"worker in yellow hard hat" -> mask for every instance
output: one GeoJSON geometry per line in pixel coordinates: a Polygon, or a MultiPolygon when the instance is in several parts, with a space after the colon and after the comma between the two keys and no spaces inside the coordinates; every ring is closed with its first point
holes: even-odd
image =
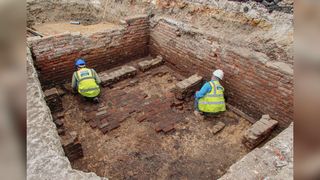
{"type": "Polygon", "coordinates": [[[200,91],[197,91],[195,95],[195,115],[198,115],[197,116],[201,114],[200,112],[217,114],[216,113],[224,112],[226,109],[226,107],[224,95],[224,89],[222,85],[221,85],[219,81],[223,79],[224,74],[222,70],[219,69],[214,71],[212,76],[211,81],[208,82],[204,84],[200,91]]]}
{"type": "Polygon", "coordinates": [[[92,69],[86,68],[86,62],[82,59],[78,59],[75,64],[77,71],[73,73],[72,82],[72,86],[73,90],[78,92],[80,94],[87,99],[92,100],[97,103],[99,102],[98,96],[100,93],[100,89],[99,85],[101,81],[98,75],[94,69],[92,69]]]}

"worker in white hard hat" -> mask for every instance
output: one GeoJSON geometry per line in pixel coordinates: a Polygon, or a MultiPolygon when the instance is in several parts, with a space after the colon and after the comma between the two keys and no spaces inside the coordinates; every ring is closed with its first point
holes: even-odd
{"type": "Polygon", "coordinates": [[[223,79],[224,74],[222,70],[219,69],[214,71],[212,76],[211,81],[208,82],[204,84],[200,91],[197,91],[195,95],[195,114],[200,116],[200,112],[208,113],[212,113],[216,114],[217,113],[224,112],[226,109],[226,107],[224,95],[224,89],[222,85],[221,85],[219,81],[223,79]]]}

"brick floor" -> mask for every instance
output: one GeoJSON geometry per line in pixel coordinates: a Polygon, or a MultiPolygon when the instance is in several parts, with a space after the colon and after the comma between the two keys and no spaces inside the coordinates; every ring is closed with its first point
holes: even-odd
{"type": "MultiPolygon", "coordinates": [[[[229,112],[221,118],[204,121],[198,121],[193,114],[193,101],[177,100],[174,93],[174,89],[179,81],[186,79],[165,65],[153,68],[146,72],[138,71],[135,76],[114,83],[110,86],[101,89],[100,104],[93,104],[84,100],[79,96],[74,96],[67,93],[63,98],[63,104],[66,109],[64,125],[68,132],[76,130],[79,135],[79,140],[83,147],[83,152],[79,151],[70,157],[84,154],[84,157],[72,163],[73,168],[85,171],[92,171],[102,176],[112,177],[116,179],[124,179],[132,171],[142,174],[151,173],[145,177],[150,177],[158,171],[155,167],[164,167],[166,163],[170,163],[169,174],[176,171],[193,174],[204,174],[196,170],[200,167],[206,170],[204,177],[215,177],[219,174],[223,173],[223,169],[227,167],[244,154],[246,150],[241,142],[243,133],[249,123],[244,120],[240,120],[229,112]],[[213,126],[219,121],[223,121],[227,126],[216,135],[212,133],[213,126]],[[228,118],[229,114],[232,121],[241,124],[229,126],[228,118]],[[226,151],[230,151],[227,157],[220,154],[226,151]],[[119,169],[123,169],[123,174],[118,174],[119,169]],[[200,159],[191,158],[196,156],[200,159]],[[222,143],[229,141],[233,143],[222,143]]],[[[128,65],[136,67],[133,63],[128,65]]]]}
{"type": "MultiPolygon", "coordinates": [[[[169,132],[174,130],[175,123],[179,122],[183,118],[183,114],[176,112],[179,110],[183,110],[183,101],[176,100],[172,92],[178,79],[183,77],[175,75],[176,73],[165,65],[159,67],[159,64],[153,63],[157,67],[150,66],[149,69],[153,68],[150,73],[145,73],[141,71],[138,75],[136,69],[131,66],[124,66],[119,70],[109,73],[100,73],[103,74],[119,74],[119,76],[113,78],[116,80],[106,80],[108,85],[113,84],[112,87],[102,89],[99,105],[81,101],[80,108],[84,115],[84,121],[88,123],[93,128],[97,128],[104,134],[120,127],[122,122],[131,117],[135,117],[138,123],[145,121],[152,122],[157,132],[169,132]],[[133,73],[138,77],[127,76],[124,69],[128,69],[128,73],[133,73]],[[158,82],[154,79],[163,79],[163,77],[168,78],[168,80],[164,82],[158,82]],[[157,89],[158,83],[162,83],[163,88],[171,87],[167,89],[157,89]],[[120,76],[126,76],[126,78],[120,78],[120,76]],[[151,88],[149,93],[147,88],[151,88]]],[[[161,58],[157,57],[155,60],[163,62],[161,58]]]]}

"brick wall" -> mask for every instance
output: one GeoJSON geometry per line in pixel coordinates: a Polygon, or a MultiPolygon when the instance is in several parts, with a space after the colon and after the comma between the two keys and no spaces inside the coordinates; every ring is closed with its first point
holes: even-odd
{"type": "Polygon", "coordinates": [[[106,30],[102,32],[98,32],[88,35],[83,35],[79,33],[67,33],[40,38],[28,38],[28,44],[32,51],[34,58],[34,62],[39,74],[39,78],[43,86],[58,84],[66,81],[70,81],[74,70],[74,63],[77,58],[83,58],[86,60],[89,67],[94,68],[99,72],[116,66],[137,58],[143,57],[148,55],[149,31],[149,22],[147,16],[128,17],[124,20],[120,21],[120,26],[116,28],[106,30]]]}
{"type": "Polygon", "coordinates": [[[279,121],[281,127],[288,126],[293,118],[293,71],[290,65],[275,60],[271,60],[264,54],[240,47],[233,47],[232,43],[228,44],[222,44],[218,37],[213,36],[210,32],[206,33],[192,27],[189,27],[179,22],[168,19],[162,19],[156,22],[152,22],[152,27],[150,33],[150,54],[155,55],[160,54],[170,65],[185,75],[190,75],[197,73],[209,79],[213,70],[217,68],[223,69],[225,73],[225,80],[222,82],[226,89],[226,93],[229,103],[237,107],[257,120],[264,114],[269,114],[274,119],[279,121]]]}

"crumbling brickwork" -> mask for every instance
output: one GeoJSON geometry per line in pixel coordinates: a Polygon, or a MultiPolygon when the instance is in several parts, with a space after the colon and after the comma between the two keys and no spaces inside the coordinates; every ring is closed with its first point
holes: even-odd
{"type": "Polygon", "coordinates": [[[155,55],[160,54],[170,65],[186,75],[197,73],[209,80],[213,70],[219,68],[225,72],[225,80],[222,82],[225,87],[229,103],[237,107],[257,120],[264,114],[269,114],[273,119],[277,120],[282,127],[289,125],[293,118],[293,71],[290,65],[283,62],[279,62],[275,59],[272,60],[264,54],[240,47],[235,47],[230,44],[221,43],[219,37],[214,35],[214,33],[207,33],[191,27],[185,26],[183,23],[163,18],[157,22],[153,22],[151,31],[150,48],[151,54],[155,55]]]}
{"type": "Polygon", "coordinates": [[[76,32],[72,33],[67,33],[41,38],[33,38],[28,41],[34,56],[35,65],[39,72],[39,76],[41,83],[45,86],[63,82],[71,79],[73,71],[75,70],[74,63],[77,58],[83,58],[86,60],[89,67],[94,68],[98,71],[106,70],[134,59],[146,56],[148,53],[149,31],[148,16],[137,16],[135,17],[131,17],[121,21],[121,27],[117,28],[109,29],[86,36],[76,32]],[[70,79],[66,79],[66,77],[70,77],[70,79]]]}

